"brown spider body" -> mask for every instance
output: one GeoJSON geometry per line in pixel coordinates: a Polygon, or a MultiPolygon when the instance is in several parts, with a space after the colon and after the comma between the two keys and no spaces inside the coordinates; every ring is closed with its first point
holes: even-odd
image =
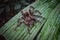
{"type": "Polygon", "coordinates": [[[34,25],[35,20],[36,21],[40,23],[41,23],[39,20],[38,21],[36,17],[40,17],[44,19],[46,19],[44,17],[36,15],[34,15],[34,11],[40,13],[41,14],[38,10],[34,10],[34,7],[30,6],[30,9],[26,12],[25,13],[22,11],[21,10],[22,16],[18,21],[18,24],[16,28],[15,27],[15,31],[17,27],[23,23],[25,23],[27,26],[28,31],[30,34],[30,28],[33,24],[34,25]]]}

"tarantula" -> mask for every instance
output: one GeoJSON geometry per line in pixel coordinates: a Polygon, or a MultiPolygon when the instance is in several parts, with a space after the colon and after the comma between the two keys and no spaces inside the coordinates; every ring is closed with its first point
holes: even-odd
{"type": "Polygon", "coordinates": [[[31,28],[32,24],[33,26],[35,21],[41,23],[39,20],[38,21],[36,17],[39,17],[45,19],[44,17],[40,16],[41,14],[39,11],[40,10],[35,10],[35,8],[31,6],[30,6],[28,11],[25,12],[21,11],[22,15],[22,17],[18,20],[18,24],[17,27],[15,27],[15,31],[16,30],[18,26],[19,28],[19,25],[22,25],[20,24],[25,23],[27,26],[28,33],[30,34],[30,26],[31,28]],[[36,15],[33,13],[36,13],[37,11],[40,15],[36,15]]]}

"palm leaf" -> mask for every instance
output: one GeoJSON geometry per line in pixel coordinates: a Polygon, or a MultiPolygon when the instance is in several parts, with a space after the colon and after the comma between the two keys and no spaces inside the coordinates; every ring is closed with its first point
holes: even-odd
{"type": "MultiPolygon", "coordinates": [[[[57,25],[57,21],[56,21],[57,20],[57,17],[59,15],[59,7],[60,7],[60,4],[57,4],[58,5],[54,4],[52,2],[46,2],[46,0],[45,1],[41,1],[40,0],[32,4],[31,4],[32,6],[35,7],[35,9],[39,10],[42,13],[42,15],[40,15],[46,18],[46,20],[41,19],[41,18],[39,19],[42,22],[42,24],[39,24],[39,23],[35,23],[35,26],[34,27],[32,27],[32,29],[30,31],[33,34],[29,35],[27,31],[26,25],[22,24],[18,29],[17,31],[14,31],[14,29],[17,26],[17,20],[22,16],[20,12],[12,18],[11,20],[8,21],[5,25],[2,26],[2,28],[0,29],[0,34],[3,35],[6,38],[6,40],[33,40],[36,37],[37,40],[40,40],[41,39],[41,40],[45,40],[46,39],[47,40],[47,39],[52,39],[55,38],[53,34],[55,34],[57,31],[55,25],[57,25]],[[40,30],[41,27],[43,27],[43,29],[42,30],[40,30]],[[55,20],[52,22],[52,20],[55,20]],[[52,33],[49,32],[51,31],[52,33]],[[54,7],[53,9],[52,7],[54,7]],[[53,28],[55,28],[54,30],[53,28]],[[52,6],[52,7],[49,6],[52,6]],[[52,38],[53,35],[53,38],[52,38]],[[51,28],[49,29],[49,28],[51,28]],[[51,4],[52,3],[52,4],[51,4]],[[56,13],[55,13],[56,12],[56,13]],[[55,14],[54,14],[55,13],[55,14]],[[50,22],[51,22],[51,23],[50,22]],[[56,22],[56,23],[55,22],[56,22]],[[56,32],[55,32],[56,31],[56,32]],[[37,36],[37,37],[36,36],[37,36]]],[[[23,10],[26,11],[29,8],[30,5],[24,9],[23,10]]],[[[58,27],[58,26],[57,26],[58,27]]],[[[57,28],[58,29],[58,28],[57,28]]]]}

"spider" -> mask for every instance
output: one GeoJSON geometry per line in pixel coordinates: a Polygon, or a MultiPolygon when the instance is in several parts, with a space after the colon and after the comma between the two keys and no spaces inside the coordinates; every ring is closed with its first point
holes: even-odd
{"type": "Polygon", "coordinates": [[[18,18],[18,24],[16,28],[15,26],[15,31],[19,26],[20,25],[23,23],[25,23],[27,26],[28,33],[31,34],[30,32],[30,28],[33,24],[34,27],[34,23],[35,21],[41,23],[39,20],[38,21],[36,17],[39,17],[44,19],[46,18],[42,17],[40,12],[38,11],[40,10],[34,10],[36,9],[32,6],[30,6],[28,11],[25,12],[21,11],[22,16],[19,20],[18,18]],[[41,15],[36,15],[33,13],[36,13],[37,12],[41,15]]]}

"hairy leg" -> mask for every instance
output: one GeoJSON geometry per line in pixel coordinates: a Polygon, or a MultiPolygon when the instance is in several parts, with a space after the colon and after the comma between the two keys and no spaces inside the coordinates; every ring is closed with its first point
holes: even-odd
{"type": "Polygon", "coordinates": [[[38,15],[34,15],[32,16],[39,17],[45,19],[44,17],[38,15]]]}
{"type": "Polygon", "coordinates": [[[38,12],[41,16],[42,13],[38,10],[33,11],[36,12],[38,12]]]}
{"type": "Polygon", "coordinates": [[[42,22],[36,19],[36,23],[37,22],[41,23],[42,22]]]}
{"type": "Polygon", "coordinates": [[[24,23],[22,19],[20,19],[19,18],[18,23],[14,30],[16,31],[20,24],[21,25],[23,23],[24,23]]]}
{"type": "Polygon", "coordinates": [[[30,6],[30,8],[35,9],[33,6],[30,6]]]}
{"type": "Polygon", "coordinates": [[[30,6],[29,11],[29,12],[31,16],[34,12],[34,9],[36,9],[32,6],[30,6]]]}
{"type": "Polygon", "coordinates": [[[30,31],[30,27],[27,27],[28,33],[31,34],[30,31]]]}
{"type": "Polygon", "coordinates": [[[36,9],[32,6],[30,6],[29,11],[30,14],[32,15],[37,12],[41,15],[42,13],[38,10],[34,10],[36,9]]]}
{"type": "Polygon", "coordinates": [[[31,25],[27,24],[27,30],[29,34],[31,34],[30,29],[31,31],[31,25]]]}
{"type": "Polygon", "coordinates": [[[44,17],[40,16],[40,18],[46,19],[44,17]]]}

